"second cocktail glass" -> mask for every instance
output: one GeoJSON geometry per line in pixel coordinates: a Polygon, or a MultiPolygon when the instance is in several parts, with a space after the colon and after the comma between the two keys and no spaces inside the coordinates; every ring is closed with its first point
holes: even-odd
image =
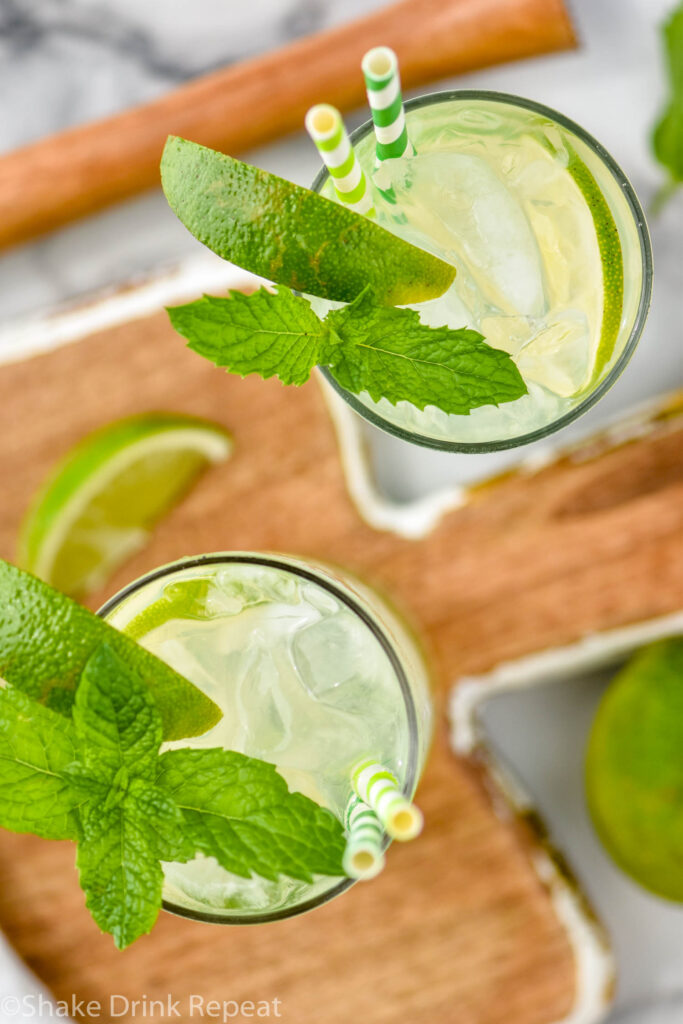
{"type": "MultiPolygon", "coordinates": [[[[489,345],[511,352],[530,392],[513,402],[476,408],[468,415],[449,415],[430,405],[422,411],[406,402],[395,404],[342,390],[329,369],[321,369],[326,379],[353,409],[376,426],[407,441],[451,452],[488,452],[527,444],[560,429],[594,405],[619,377],[637,345],[648,311],[652,274],[651,248],[642,209],[625,175],[599,143],[568,118],[529,100],[492,92],[458,91],[427,95],[405,103],[407,128],[418,155],[386,161],[373,171],[375,140],[370,120],[350,136],[364,172],[393,199],[384,203],[378,191],[378,218],[382,226],[457,266],[456,281],[442,297],[416,306],[422,321],[432,326],[470,327],[480,331],[489,345]]],[[[312,187],[332,199],[336,196],[326,169],[319,174],[312,187]]],[[[313,306],[321,315],[333,304],[313,298],[313,306]]]]}

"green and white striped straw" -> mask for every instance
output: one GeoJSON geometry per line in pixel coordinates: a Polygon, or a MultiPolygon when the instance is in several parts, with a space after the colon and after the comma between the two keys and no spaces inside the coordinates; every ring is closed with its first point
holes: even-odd
{"type": "Polygon", "coordinates": [[[362,66],[376,139],[376,158],[378,163],[391,159],[414,155],[415,150],[408,136],[402,99],[398,61],[395,52],[387,47],[376,47],[366,53],[362,61],[362,66]]]}
{"type": "Polygon", "coordinates": [[[375,813],[356,794],[352,794],[346,808],[344,821],[348,838],[343,860],[344,869],[349,877],[362,880],[367,880],[374,877],[382,871],[385,861],[382,849],[383,831],[381,824],[375,813]]]}
{"type": "Polygon", "coordinates": [[[421,832],[423,825],[423,818],[419,809],[404,796],[393,773],[371,758],[360,762],[355,766],[351,774],[352,787],[357,796],[374,811],[384,829],[393,839],[404,841],[414,838],[421,832]]]}
{"type": "Polygon", "coordinates": [[[354,152],[340,113],[335,107],[325,104],[320,104],[311,108],[306,115],[305,123],[307,131],[318,149],[323,160],[328,169],[338,196],[343,203],[356,212],[372,218],[376,216],[370,189],[359,162],[354,152]]]}

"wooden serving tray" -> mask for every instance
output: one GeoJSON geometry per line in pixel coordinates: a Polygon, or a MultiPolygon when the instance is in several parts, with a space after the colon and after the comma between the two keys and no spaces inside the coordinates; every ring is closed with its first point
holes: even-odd
{"type": "MultiPolygon", "coordinates": [[[[369,527],[349,497],[333,425],[317,381],[296,390],[256,379],[232,379],[188,351],[160,313],[105,329],[59,349],[0,369],[0,468],[4,490],[0,513],[0,555],[11,559],[25,506],[55,459],[89,430],[123,415],[151,409],[186,411],[224,423],[236,438],[232,460],[209,471],[183,503],[161,524],[148,546],[92,601],[93,607],[131,578],[179,556],[226,549],[278,550],[340,563],[389,595],[417,627],[431,655],[441,697],[454,678],[539,649],[565,644],[586,633],[670,613],[683,605],[683,481],[681,471],[682,416],[673,407],[644,427],[614,433],[568,452],[541,470],[514,472],[472,492],[465,506],[447,513],[427,536],[415,541],[369,527]]],[[[208,926],[163,914],[155,931],[122,954],[92,924],[75,877],[72,845],[5,833],[0,837],[0,927],[59,999],[94,999],[105,1005],[112,991],[132,999],[178,999],[181,1020],[191,1021],[190,994],[218,1000],[281,1000],[280,1017],[291,1024],[344,1024],[348,1021],[480,1024],[577,1024],[596,1019],[608,972],[590,982],[580,974],[578,940],[556,893],[572,891],[557,870],[540,870],[536,832],[510,812],[474,764],[450,754],[442,716],[419,797],[428,824],[420,841],[391,849],[385,874],[307,916],[259,928],[208,926]]],[[[574,903],[584,933],[591,932],[590,918],[574,903]]],[[[593,958],[601,956],[599,934],[592,928],[593,958]]],[[[133,1020],[134,1010],[116,1019],[133,1020]]]]}

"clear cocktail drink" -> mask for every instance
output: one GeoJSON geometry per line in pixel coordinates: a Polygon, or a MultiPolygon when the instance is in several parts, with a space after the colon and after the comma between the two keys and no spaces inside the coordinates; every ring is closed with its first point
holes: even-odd
{"type": "MultiPolygon", "coordinates": [[[[375,139],[370,121],[353,134],[354,148],[368,177],[374,180],[379,224],[457,267],[455,283],[439,298],[415,306],[426,325],[478,329],[489,345],[510,352],[525,381],[529,394],[499,406],[485,405],[465,415],[449,415],[433,406],[420,410],[407,402],[373,401],[366,392],[356,396],[340,388],[327,368],[322,372],[357,412],[377,425],[408,440],[438,448],[466,451],[496,450],[533,441],[567,424],[601,397],[624,368],[637,343],[648,308],[651,284],[651,253],[642,211],[627,179],[601,146],[574,123],[532,102],[495,93],[453,92],[421,97],[406,104],[407,129],[417,153],[374,166],[375,139]]],[[[330,198],[336,198],[327,171],[321,172],[313,187],[330,198]]],[[[313,306],[321,315],[333,304],[314,298],[313,306]]]]}
{"type": "MultiPolygon", "coordinates": [[[[223,720],[199,738],[166,744],[167,749],[179,746],[222,747],[274,763],[291,788],[301,792],[342,818],[351,792],[350,771],[360,758],[374,757],[394,772],[407,796],[412,797],[424,762],[431,729],[431,707],[427,674],[415,642],[399,618],[373,591],[337,572],[284,557],[236,553],[190,559],[159,569],[126,588],[100,611],[103,616],[200,687],[223,710],[223,720]]],[[[167,909],[206,920],[241,923],[271,920],[307,910],[346,890],[350,879],[319,877],[310,884],[280,876],[277,882],[254,876],[249,880],[229,873],[210,857],[199,856],[188,864],[165,864],[164,904],[167,909]]]]}

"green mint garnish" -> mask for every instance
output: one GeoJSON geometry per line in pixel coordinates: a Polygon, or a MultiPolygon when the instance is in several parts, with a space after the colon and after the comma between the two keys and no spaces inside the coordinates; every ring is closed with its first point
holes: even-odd
{"type": "Polygon", "coordinates": [[[83,769],[110,784],[117,778],[134,777],[153,779],[159,750],[163,736],[160,715],[150,691],[138,674],[128,667],[108,645],[101,645],[88,660],[78,686],[72,713],[73,723],[78,737],[83,769]]]}
{"type": "Polygon", "coordinates": [[[280,874],[309,882],[314,874],[343,875],[344,830],[333,814],[302,795],[290,792],[273,765],[222,749],[178,749],[161,754],[162,720],[154,699],[142,678],[109,646],[102,643],[88,659],[76,692],[72,721],[45,707],[10,686],[0,690],[0,825],[14,831],[31,832],[49,839],[78,839],[77,865],[88,908],[101,929],[112,934],[120,949],[152,929],[161,907],[163,880],[161,861],[189,861],[198,851],[213,856],[228,870],[247,878],[254,873],[273,880],[280,874]]]}
{"type": "Polygon", "coordinates": [[[158,784],[168,791],[182,810],[188,833],[197,849],[216,858],[223,867],[237,875],[249,877],[252,872],[272,881],[281,874],[310,883],[313,874],[342,875],[341,859],[345,850],[340,823],[332,814],[301,794],[288,792],[286,783],[271,764],[233,752],[216,749],[181,749],[164,752],[159,761],[158,784]]]}
{"type": "Polygon", "coordinates": [[[316,316],[306,299],[297,296],[281,285],[272,293],[262,288],[250,295],[231,291],[229,299],[207,296],[186,305],[169,308],[168,313],[175,330],[188,340],[190,348],[219,366],[242,376],[256,373],[265,379],[276,375],[284,385],[299,385],[308,380],[311,370],[325,359],[331,343],[330,328],[316,316]]]}
{"type": "Polygon", "coordinates": [[[669,171],[669,180],[663,185],[654,201],[655,208],[660,209],[666,201],[683,182],[683,4],[679,4],[663,27],[664,44],[671,88],[671,97],[664,113],[654,129],[653,138],[653,147],[656,158],[669,171]]]}
{"type": "Polygon", "coordinates": [[[39,704],[11,686],[0,689],[0,826],[18,832],[29,832],[48,839],[75,839],[78,835],[78,820],[75,812],[84,797],[71,785],[68,769],[76,757],[76,735],[70,722],[39,704]]]}
{"type": "Polygon", "coordinates": [[[81,812],[81,833],[76,860],[81,885],[86,895],[86,905],[101,930],[112,934],[117,948],[123,949],[154,927],[161,905],[163,875],[160,860],[188,861],[194,854],[191,844],[183,839],[181,815],[172,800],[160,790],[146,784],[140,779],[132,779],[125,787],[112,787],[104,800],[87,802],[81,812]]]}
{"type": "Polygon", "coordinates": [[[385,399],[393,404],[406,400],[421,410],[430,404],[449,414],[467,414],[472,408],[515,400],[527,392],[524,381],[508,353],[489,347],[478,332],[468,329],[452,330],[446,327],[433,328],[421,323],[414,309],[375,306],[367,293],[362,293],[352,304],[328,314],[326,321],[342,340],[342,345],[334,347],[330,354],[330,369],[340,385],[353,393],[367,391],[373,400],[385,399]]]}
{"type": "Polygon", "coordinates": [[[404,400],[421,409],[431,404],[448,413],[465,414],[478,406],[512,401],[527,393],[524,382],[509,354],[489,347],[478,332],[467,329],[433,328],[420,323],[416,310],[376,305],[367,289],[348,306],[330,312],[323,323],[313,312],[307,300],[280,286],[274,294],[262,289],[248,296],[233,291],[228,299],[208,297],[168,310],[173,327],[188,340],[189,347],[212,362],[242,376],[255,372],[266,378],[276,375],[283,384],[302,384],[316,365],[327,365],[342,387],[356,394],[366,390],[375,401],[383,397],[393,404],[404,400]]]}

